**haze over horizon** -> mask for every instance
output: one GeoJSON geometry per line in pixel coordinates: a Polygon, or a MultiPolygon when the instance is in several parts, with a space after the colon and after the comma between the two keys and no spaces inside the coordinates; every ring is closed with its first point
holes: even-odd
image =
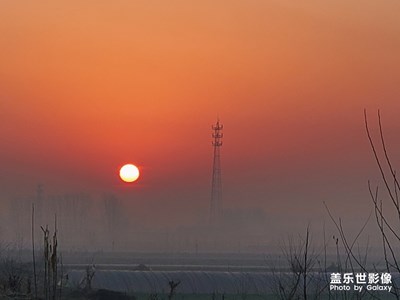
{"type": "MultiPolygon", "coordinates": [[[[205,223],[209,209],[212,164],[211,126],[219,116],[224,126],[224,142],[221,153],[224,208],[232,212],[263,211],[266,221],[263,226],[277,237],[296,231],[310,223],[317,228],[330,222],[323,205],[324,200],[336,216],[340,216],[353,231],[358,230],[372,209],[367,183],[382,184],[369,146],[364,127],[363,110],[367,109],[373,133],[377,135],[376,110],[381,109],[384,130],[394,165],[400,165],[400,159],[396,154],[400,148],[398,113],[400,109],[400,37],[400,1],[377,1],[307,0],[297,4],[290,1],[173,1],[80,1],[25,1],[4,1],[0,3],[0,133],[2,143],[0,150],[0,217],[9,221],[11,208],[35,197],[37,184],[43,184],[46,200],[68,195],[88,195],[96,209],[85,213],[96,215],[100,223],[105,198],[114,197],[123,204],[125,217],[139,228],[169,229],[205,223]],[[129,161],[141,169],[141,177],[137,183],[128,186],[118,179],[118,168],[129,161]]],[[[12,231],[3,220],[1,231],[12,231]]]]}

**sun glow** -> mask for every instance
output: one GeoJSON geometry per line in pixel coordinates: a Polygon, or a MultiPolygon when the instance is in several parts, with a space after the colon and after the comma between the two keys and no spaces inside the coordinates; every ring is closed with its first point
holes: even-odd
{"type": "Polygon", "coordinates": [[[131,164],[127,164],[120,168],[119,174],[120,178],[125,182],[129,182],[128,183],[136,181],[139,177],[140,173],[138,168],[135,165],[131,164]]]}

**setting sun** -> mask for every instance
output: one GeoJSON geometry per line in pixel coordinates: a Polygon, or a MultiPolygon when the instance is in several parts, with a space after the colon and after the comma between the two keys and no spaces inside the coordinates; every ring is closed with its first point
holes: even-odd
{"type": "Polygon", "coordinates": [[[128,183],[136,181],[140,175],[139,170],[135,165],[131,164],[127,164],[120,168],[119,174],[120,178],[125,182],[129,182],[128,183]]]}

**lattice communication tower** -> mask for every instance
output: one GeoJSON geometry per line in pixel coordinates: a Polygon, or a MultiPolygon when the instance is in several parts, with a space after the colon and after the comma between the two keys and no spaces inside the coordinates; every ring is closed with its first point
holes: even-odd
{"type": "Polygon", "coordinates": [[[216,223],[218,219],[222,216],[223,211],[222,204],[222,189],[221,172],[220,153],[220,149],[222,145],[222,140],[223,134],[222,132],[223,126],[218,119],[215,125],[212,125],[213,134],[212,132],[213,141],[212,143],[214,152],[213,157],[212,187],[211,193],[210,214],[210,219],[211,223],[216,223]]]}

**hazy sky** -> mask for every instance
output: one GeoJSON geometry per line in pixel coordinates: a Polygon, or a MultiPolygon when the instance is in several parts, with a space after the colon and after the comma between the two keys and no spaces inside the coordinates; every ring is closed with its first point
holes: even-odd
{"type": "Polygon", "coordinates": [[[1,1],[0,6],[0,182],[2,197],[34,193],[38,183],[44,184],[46,193],[64,193],[68,191],[83,191],[95,195],[110,191],[129,202],[133,212],[145,219],[157,217],[160,222],[200,220],[209,208],[212,160],[211,125],[219,115],[224,127],[224,143],[222,149],[223,198],[225,207],[262,207],[272,219],[297,217],[303,220],[326,218],[322,202],[326,200],[334,212],[344,217],[362,216],[371,208],[366,186],[368,178],[377,183],[378,175],[366,138],[363,125],[363,109],[367,107],[373,123],[377,107],[381,108],[388,139],[393,156],[399,151],[400,73],[400,2],[396,0],[373,1],[319,0],[289,1],[285,0],[179,1],[1,1]],[[143,172],[140,181],[130,186],[121,183],[117,176],[118,169],[125,161],[137,164],[143,172]]]}

